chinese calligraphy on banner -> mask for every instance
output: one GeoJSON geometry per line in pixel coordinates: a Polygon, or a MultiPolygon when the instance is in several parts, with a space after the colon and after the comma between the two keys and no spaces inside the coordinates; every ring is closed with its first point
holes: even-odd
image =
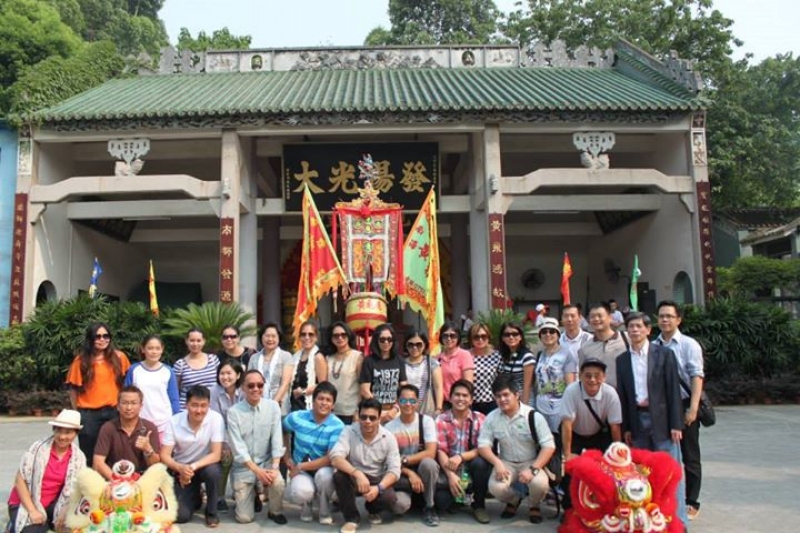
{"type": "Polygon", "coordinates": [[[710,183],[706,181],[696,183],[698,207],[698,216],[700,236],[700,242],[702,258],[702,275],[705,298],[710,299],[716,297],[716,282],[713,243],[712,236],[712,219],[710,193],[710,183]]]}
{"type": "Polygon", "coordinates": [[[12,267],[9,316],[11,325],[20,324],[23,319],[24,273],[26,246],[27,213],[28,195],[23,193],[15,194],[12,254],[12,267]]]}
{"type": "Polygon", "coordinates": [[[234,222],[233,218],[220,218],[220,280],[219,285],[220,289],[219,298],[220,302],[225,303],[232,303],[234,299],[235,276],[234,271],[234,258],[235,236],[234,222]]]}
{"type": "Polygon", "coordinates": [[[506,284],[505,259],[504,218],[502,214],[488,214],[488,221],[489,226],[490,268],[491,303],[493,309],[506,309],[508,306],[508,297],[506,284]]]}
{"type": "Polygon", "coordinates": [[[437,188],[439,172],[438,143],[409,142],[405,143],[382,143],[352,144],[338,143],[285,145],[283,151],[283,191],[287,211],[302,211],[303,185],[308,185],[319,211],[331,211],[336,202],[353,200],[358,197],[358,189],[364,185],[358,178],[358,164],[364,154],[372,154],[378,174],[373,184],[374,188],[380,191],[380,199],[387,203],[396,202],[411,210],[420,209],[430,190],[437,188]]]}

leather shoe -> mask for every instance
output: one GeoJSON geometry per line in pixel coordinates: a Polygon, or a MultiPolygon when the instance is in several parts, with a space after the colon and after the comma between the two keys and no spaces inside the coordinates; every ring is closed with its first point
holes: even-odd
{"type": "Polygon", "coordinates": [[[268,518],[275,522],[275,523],[279,525],[283,525],[287,524],[288,521],[284,514],[278,513],[279,514],[268,513],[268,518]]]}

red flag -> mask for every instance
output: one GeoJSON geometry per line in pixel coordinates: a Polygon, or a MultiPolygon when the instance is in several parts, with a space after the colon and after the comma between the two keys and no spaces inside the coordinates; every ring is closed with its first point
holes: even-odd
{"type": "Polygon", "coordinates": [[[562,270],[561,291],[564,306],[570,304],[570,288],[569,281],[572,275],[572,270],[571,265],[568,254],[565,251],[562,270]]]}
{"type": "Polygon", "coordinates": [[[302,324],[316,313],[318,301],[327,293],[340,287],[346,288],[344,273],[334,252],[328,235],[310,192],[306,186],[303,199],[303,217],[304,225],[299,284],[298,288],[297,305],[293,321],[293,328],[295,344],[299,344],[299,331],[302,324]]]}

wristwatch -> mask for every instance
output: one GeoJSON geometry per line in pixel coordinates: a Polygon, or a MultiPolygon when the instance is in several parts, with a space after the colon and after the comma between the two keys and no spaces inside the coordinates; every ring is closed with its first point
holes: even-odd
{"type": "Polygon", "coordinates": [[[406,456],[402,456],[401,460],[401,464],[404,466],[406,466],[408,463],[408,457],[406,456]]]}
{"type": "Polygon", "coordinates": [[[379,494],[380,495],[382,495],[383,494],[385,490],[381,483],[380,482],[377,486],[379,494]]]}
{"type": "Polygon", "coordinates": [[[539,468],[535,468],[532,464],[529,468],[530,468],[530,470],[534,476],[539,475],[537,474],[541,471],[540,470],[539,468]]]}

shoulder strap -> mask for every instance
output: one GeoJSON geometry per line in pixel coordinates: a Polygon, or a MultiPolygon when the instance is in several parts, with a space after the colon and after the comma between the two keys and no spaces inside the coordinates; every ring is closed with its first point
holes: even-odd
{"type": "Polygon", "coordinates": [[[627,351],[630,351],[630,344],[627,337],[626,333],[622,331],[618,331],[625,345],[627,351]]]}
{"type": "Polygon", "coordinates": [[[425,449],[425,442],[423,422],[424,415],[422,413],[418,413],[418,420],[419,442],[419,450],[422,451],[425,449]]]}
{"type": "Polygon", "coordinates": [[[528,422],[531,434],[533,440],[537,450],[539,449],[539,441],[535,423],[535,415],[536,411],[534,407],[528,412],[528,422]]]}
{"type": "MultiPolygon", "coordinates": [[[[604,421],[601,420],[601,419],[592,406],[590,401],[588,399],[584,399],[585,404],[593,417],[599,425],[603,428],[607,427],[608,424],[604,421]]],[[[583,391],[582,383],[579,384],[582,393],[583,391]]]]}

